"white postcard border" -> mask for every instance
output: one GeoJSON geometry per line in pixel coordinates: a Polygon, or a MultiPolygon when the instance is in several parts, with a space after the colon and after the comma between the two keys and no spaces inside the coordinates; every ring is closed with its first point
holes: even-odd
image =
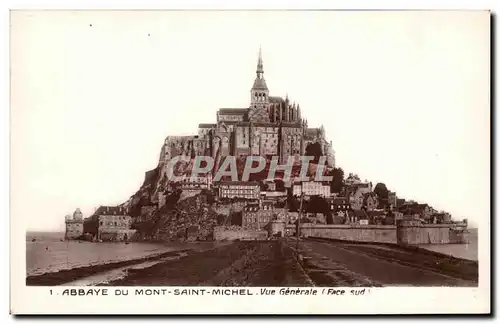
{"type": "MultiPolygon", "coordinates": [[[[25,251],[25,224],[20,216],[10,209],[10,290],[11,294],[10,311],[15,314],[52,314],[57,313],[104,314],[109,313],[132,314],[218,314],[222,313],[305,314],[390,314],[413,313],[428,314],[451,313],[485,313],[490,311],[490,227],[480,227],[478,240],[479,260],[479,288],[370,288],[371,292],[368,296],[344,297],[317,297],[313,296],[285,298],[279,296],[220,296],[216,299],[203,296],[191,296],[168,299],[157,296],[126,301],[121,297],[106,296],[98,297],[92,296],[80,297],[50,296],[49,290],[62,287],[25,287],[26,268],[25,251]]],[[[468,7],[481,8],[492,7],[494,2],[488,1],[454,1],[452,7],[465,3],[468,7]]],[[[447,1],[419,1],[422,7],[436,7],[441,2],[443,7],[447,7],[447,1]]],[[[16,7],[38,7],[35,1],[17,1],[16,7]]],[[[89,8],[107,7],[102,1],[91,1],[84,4],[89,8]]],[[[343,1],[345,9],[356,7],[352,1],[343,1]]],[[[2,206],[8,206],[7,192],[3,192],[2,206]]],[[[60,7],[67,5],[64,1],[51,1],[60,7]]],[[[394,7],[394,1],[386,1],[385,7],[394,7]]],[[[370,1],[358,1],[364,6],[370,6],[370,1]]],[[[482,225],[490,225],[488,215],[482,225]]],[[[106,287],[111,291],[122,287],[106,287]]],[[[253,2],[260,3],[260,7],[265,6],[263,1],[253,2]]],[[[304,6],[309,7],[304,1],[299,1],[304,6]]],[[[142,287],[128,287],[129,290],[142,287]]],[[[153,8],[152,1],[147,1],[153,8]]],[[[159,1],[154,1],[157,8],[159,1]]],[[[129,2],[128,7],[134,7],[129,2]]],[[[3,168],[8,171],[8,167],[3,168]]]]}

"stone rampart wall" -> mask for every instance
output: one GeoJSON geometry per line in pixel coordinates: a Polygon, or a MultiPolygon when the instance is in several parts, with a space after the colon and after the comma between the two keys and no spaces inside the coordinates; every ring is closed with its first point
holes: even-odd
{"type": "MultiPolygon", "coordinates": [[[[301,237],[317,237],[348,241],[361,242],[388,243],[408,245],[437,244],[466,243],[463,232],[467,230],[465,224],[423,224],[413,221],[402,221],[397,226],[391,225],[322,225],[305,223],[301,225],[301,237]]],[[[295,235],[296,225],[286,225],[286,236],[295,235]]]]}
{"type": "MultiPolygon", "coordinates": [[[[301,236],[308,237],[318,237],[349,241],[386,243],[397,243],[396,232],[396,226],[390,225],[326,225],[310,224],[306,223],[301,225],[301,236]]],[[[296,229],[295,225],[287,225],[286,230],[287,228],[288,235],[294,235],[296,229]]]]}

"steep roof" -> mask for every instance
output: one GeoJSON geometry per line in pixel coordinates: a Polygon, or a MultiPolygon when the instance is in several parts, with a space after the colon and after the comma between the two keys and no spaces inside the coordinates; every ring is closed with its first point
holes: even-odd
{"type": "Polygon", "coordinates": [[[127,208],[118,206],[100,206],[96,211],[94,214],[97,215],[126,215],[129,213],[128,212],[127,208]]]}
{"type": "Polygon", "coordinates": [[[270,103],[285,103],[285,100],[283,98],[275,96],[269,96],[269,99],[270,103]]]}
{"type": "Polygon", "coordinates": [[[83,216],[82,212],[81,212],[80,208],[76,208],[76,209],[73,214],[73,217],[83,216]]]}
{"type": "Polygon", "coordinates": [[[248,108],[220,108],[219,110],[219,114],[228,115],[242,115],[248,112],[248,108]]]}
{"type": "Polygon", "coordinates": [[[400,212],[401,211],[404,212],[404,211],[417,214],[423,213],[426,207],[430,207],[429,206],[428,204],[410,203],[406,203],[398,208],[400,212]]]}
{"type": "Polygon", "coordinates": [[[283,127],[292,128],[302,128],[302,124],[301,126],[300,121],[291,122],[287,121],[282,121],[282,123],[283,127]]]}
{"type": "Polygon", "coordinates": [[[263,90],[268,90],[268,88],[265,80],[262,76],[262,78],[256,78],[253,85],[252,89],[263,90]]]}
{"type": "Polygon", "coordinates": [[[213,128],[217,126],[217,124],[203,123],[201,125],[200,123],[198,127],[201,128],[213,128]]]}
{"type": "Polygon", "coordinates": [[[363,194],[363,201],[365,204],[370,197],[374,199],[376,199],[376,194],[372,192],[368,192],[363,194]]]}

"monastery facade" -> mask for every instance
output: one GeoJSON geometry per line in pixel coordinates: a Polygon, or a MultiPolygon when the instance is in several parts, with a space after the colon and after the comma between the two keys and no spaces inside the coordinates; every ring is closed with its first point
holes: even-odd
{"type": "Polygon", "coordinates": [[[263,76],[264,72],[261,52],[259,49],[256,77],[250,92],[251,96],[249,107],[245,108],[222,108],[217,111],[216,123],[204,124],[199,124],[197,135],[187,136],[167,136],[161,151],[160,163],[167,163],[172,157],[183,155],[192,157],[197,155],[210,156],[217,160],[224,156],[238,156],[258,155],[270,158],[277,155],[281,163],[286,163],[287,157],[304,155],[307,145],[314,143],[320,144],[329,166],[334,167],[335,159],[331,143],[326,140],[323,126],[316,128],[309,128],[307,120],[302,117],[301,106],[290,103],[288,98],[270,96],[266,82],[263,76]]]}

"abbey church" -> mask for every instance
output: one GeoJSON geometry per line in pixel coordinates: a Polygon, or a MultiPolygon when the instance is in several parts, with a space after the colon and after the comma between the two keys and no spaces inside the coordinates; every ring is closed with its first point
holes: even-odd
{"type": "Polygon", "coordinates": [[[299,156],[304,155],[307,145],[314,143],[319,143],[330,167],[334,167],[335,159],[331,143],[326,140],[323,125],[319,128],[308,128],[307,120],[302,116],[300,105],[289,102],[288,95],[286,98],[271,96],[264,77],[264,70],[261,49],[259,51],[256,73],[251,92],[249,107],[245,108],[222,108],[217,111],[216,123],[199,124],[197,135],[187,136],[167,136],[161,151],[160,163],[166,163],[173,157],[180,155],[191,156],[201,155],[210,156],[216,159],[226,156],[239,156],[258,155],[266,157],[278,156],[281,163],[286,163],[287,156],[299,156]]]}

